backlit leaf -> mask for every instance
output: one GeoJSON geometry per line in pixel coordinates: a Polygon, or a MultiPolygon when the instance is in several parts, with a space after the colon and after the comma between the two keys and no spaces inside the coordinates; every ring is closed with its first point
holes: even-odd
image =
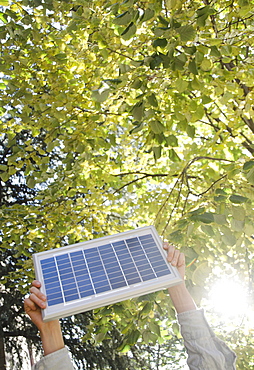
{"type": "Polygon", "coordinates": [[[151,128],[152,131],[157,134],[162,133],[165,129],[164,125],[160,122],[156,120],[155,121],[151,121],[149,124],[151,128]]]}
{"type": "Polygon", "coordinates": [[[178,28],[177,27],[177,31],[180,35],[181,40],[186,42],[187,41],[193,40],[195,37],[195,32],[194,28],[190,25],[184,25],[186,26],[182,26],[178,28]]]}
{"type": "Polygon", "coordinates": [[[119,15],[114,19],[114,23],[118,25],[127,25],[132,19],[132,18],[131,14],[127,11],[119,15]]]}
{"type": "Polygon", "coordinates": [[[135,24],[132,22],[131,22],[126,29],[122,32],[121,36],[124,40],[128,40],[135,35],[137,29],[135,24]]]}
{"type": "Polygon", "coordinates": [[[229,200],[233,203],[239,204],[244,203],[249,199],[245,197],[240,195],[234,194],[235,195],[231,195],[229,198],[229,200]]]}

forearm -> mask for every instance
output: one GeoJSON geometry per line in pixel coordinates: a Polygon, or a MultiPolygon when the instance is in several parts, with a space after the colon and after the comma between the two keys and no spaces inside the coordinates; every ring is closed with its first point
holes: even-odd
{"type": "Polygon", "coordinates": [[[196,310],[197,308],[195,303],[184,283],[181,284],[176,286],[174,286],[168,289],[170,296],[177,313],[180,313],[188,311],[196,310]]]}
{"type": "Polygon", "coordinates": [[[54,320],[44,324],[40,331],[40,334],[42,342],[44,353],[45,356],[49,354],[57,351],[63,348],[64,348],[64,343],[62,334],[60,324],[58,320],[54,320]]]}

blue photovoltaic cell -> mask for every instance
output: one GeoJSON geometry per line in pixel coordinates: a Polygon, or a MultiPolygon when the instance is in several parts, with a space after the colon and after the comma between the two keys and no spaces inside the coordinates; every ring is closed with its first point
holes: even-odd
{"type": "Polygon", "coordinates": [[[103,262],[106,274],[107,274],[108,278],[110,284],[112,289],[115,289],[123,287],[127,285],[127,284],[120,265],[115,252],[113,248],[110,244],[109,244],[98,247],[99,253],[103,262]]]}
{"type": "Polygon", "coordinates": [[[49,306],[72,301],[103,293],[160,277],[171,273],[169,268],[163,257],[159,252],[155,242],[151,234],[141,236],[127,239],[111,243],[88,249],[83,249],[73,252],[71,252],[44,259],[40,261],[49,306]]]}
{"type": "Polygon", "coordinates": [[[152,235],[148,234],[149,235],[140,236],[139,238],[146,253],[152,267],[157,277],[165,276],[166,275],[170,273],[171,273],[167,264],[164,260],[161,254],[158,253],[157,247],[152,237],[152,235]]]}
{"type": "Polygon", "coordinates": [[[64,254],[56,257],[56,261],[59,273],[59,275],[62,286],[64,297],[66,302],[74,300],[79,298],[78,292],[77,290],[77,286],[69,256],[68,254],[64,254]]]}
{"type": "Polygon", "coordinates": [[[95,293],[91,280],[88,270],[87,265],[85,261],[83,251],[76,251],[78,252],[74,252],[70,253],[72,263],[74,272],[76,277],[77,284],[80,294],[81,298],[83,298],[94,294],[95,293]]]}
{"type": "Polygon", "coordinates": [[[129,250],[127,247],[126,243],[123,241],[119,241],[121,242],[116,242],[112,244],[116,254],[119,261],[126,280],[128,285],[135,284],[141,282],[141,278],[139,274],[136,266],[129,250]]]}
{"type": "Polygon", "coordinates": [[[128,246],[138,271],[143,281],[150,280],[154,278],[156,278],[156,276],[148,259],[143,248],[142,248],[140,243],[137,237],[134,238],[128,239],[127,238],[126,242],[128,246]]]}
{"type": "Polygon", "coordinates": [[[99,255],[98,248],[90,248],[92,249],[84,250],[84,254],[86,259],[92,282],[93,282],[95,293],[102,293],[106,291],[111,290],[106,274],[105,270],[99,255]]]}
{"type": "Polygon", "coordinates": [[[46,292],[48,303],[49,306],[61,303],[65,302],[64,301],[62,296],[62,292],[59,279],[55,261],[56,260],[52,257],[53,258],[48,258],[41,261],[41,266],[44,279],[44,281],[46,292]]]}

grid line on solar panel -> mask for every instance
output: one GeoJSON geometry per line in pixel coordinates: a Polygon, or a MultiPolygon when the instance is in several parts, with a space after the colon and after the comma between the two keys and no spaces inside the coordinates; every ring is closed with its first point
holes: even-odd
{"type": "MultiPolygon", "coordinates": [[[[142,280],[143,282],[142,277],[140,273],[138,268],[137,267],[136,261],[133,255],[128,243],[128,239],[126,240],[125,241],[126,248],[136,270],[139,278],[140,280],[139,279],[140,283],[142,280]]],[[[137,278],[136,280],[138,280],[137,278]]]]}
{"type": "Polygon", "coordinates": [[[71,300],[79,299],[80,297],[77,287],[77,284],[69,255],[70,254],[66,254],[62,255],[56,256],[56,262],[58,269],[62,285],[63,295],[66,302],[73,301],[71,300]]]}
{"type": "Polygon", "coordinates": [[[43,271],[44,276],[44,280],[46,292],[48,300],[48,306],[53,305],[59,303],[63,303],[61,288],[57,271],[54,257],[50,257],[52,258],[47,258],[41,261],[42,273],[43,271]],[[53,278],[53,283],[52,280],[52,276],[53,278]]]}
{"type": "Polygon", "coordinates": [[[117,256],[113,247],[111,243],[106,245],[100,246],[98,249],[102,260],[112,289],[115,289],[127,286],[127,283],[117,256]]]}
{"type": "Polygon", "coordinates": [[[148,234],[111,243],[88,249],[71,252],[56,256],[41,261],[41,265],[44,278],[46,293],[48,297],[49,304],[55,304],[74,300],[109,291],[152,279],[171,273],[162,255],[158,254],[158,250],[151,234],[148,234]],[[52,277],[56,280],[52,285],[51,281],[52,277]]]}
{"type": "Polygon", "coordinates": [[[152,280],[150,279],[156,278],[156,276],[149,260],[146,254],[142,244],[136,236],[135,238],[131,238],[127,240],[126,241],[130,250],[131,253],[134,258],[138,270],[140,274],[143,281],[152,280]]]}

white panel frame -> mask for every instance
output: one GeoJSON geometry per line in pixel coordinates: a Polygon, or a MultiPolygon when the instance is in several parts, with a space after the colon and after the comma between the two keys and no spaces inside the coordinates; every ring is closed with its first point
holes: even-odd
{"type": "Polygon", "coordinates": [[[125,232],[88,241],[70,245],[65,247],[58,248],[51,250],[33,254],[33,259],[35,271],[36,279],[41,282],[41,292],[46,295],[46,292],[41,268],[40,261],[47,258],[54,257],[70,252],[74,252],[83,249],[88,249],[97,247],[108,243],[112,243],[129,238],[142,236],[150,233],[153,237],[158,248],[158,252],[162,255],[165,261],[169,266],[171,274],[135,284],[87,297],[72,301],[59,304],[52,306],[47,306],[42,312],[43,321],[47,321],[72,315],[115,303],[167,288],[182,282],[182,279],[176,267],[174,267],[166,260],[166,252],[163,248],[162,242],[154,226],[147,226],[125,232]]]}

